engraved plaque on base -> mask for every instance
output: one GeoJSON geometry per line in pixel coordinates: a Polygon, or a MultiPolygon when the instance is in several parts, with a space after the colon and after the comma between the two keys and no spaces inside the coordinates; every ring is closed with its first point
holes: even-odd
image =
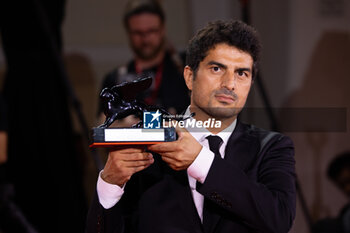
{"type": "Polygon", "coordinates": [[[109,147],[121,145],[148,145],[155,144],[163,142],[176,141],[176,132],[175,128],[163,128],[155,129],[133,128],[92,128],[92,141],[90,147],[109,147]]]}

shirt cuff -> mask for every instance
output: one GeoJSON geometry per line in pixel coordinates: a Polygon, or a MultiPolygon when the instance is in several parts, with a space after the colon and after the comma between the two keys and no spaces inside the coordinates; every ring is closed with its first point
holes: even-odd
{"type": "Polygon", "coordinates": [[[187,171],[189,175],[198,181],[203,184],[207,176],[211,166],[215,157],[214,153],[206,147],[202,145],[202,148],[196,159],[193,162],[188,168],[187,171]]]}
{"type": "Polygon", "coordinates": [[[124,192],[124,185],[122,188],[117,185],[111,184],[104,181],[101,177],[102,170],[99,174],[97,184],[97,192],[100,204],[106,209],[108,209],[114,206],[121,198],[124,192]]]}

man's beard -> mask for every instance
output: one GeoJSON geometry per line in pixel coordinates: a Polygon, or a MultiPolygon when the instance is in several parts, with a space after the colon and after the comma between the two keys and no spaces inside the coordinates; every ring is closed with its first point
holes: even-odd
{"type": "Polygon", "coordinates": [[[234,116],[236,116],[241,112],[242,108],[226,108],[212,107],[208,107],[204,108],[198,107],[209,116],[218,120],[221,120],[231,118],[234,116]]]}
{"type": "Polygon", "coordinates": [[[138,47],[131,46],[135,54],[140,58],[144,60],[149,60],[155,58],[159,53],[162,49],[164,44],[164,40],[162,40],[161,43],[156,46],[151,45],[149,44],[145,44],[138,47]],[[146,46],[146,50],[145,48],[146,46]]]}
{"type": "MultiPolygon", "coordinates": [[[[243,107],[239,108],[235,108],[233,107],[229,108],[221,107],[212,107],[211,108],[210,103],[208,107],[200,107],[198,104],[197,107],[198,108],[209,116],[218,120],[221,120],[234,117],[235,116],[236,116],[242,111],[243,107]]],[[[238,101],[238,98],[237,94],[232,91],[225,89],[221,89],[216,91],[215,91],[213,95],[214,96],[218,94],[224,94],[232,97],[234,101],[238,101]]]]}

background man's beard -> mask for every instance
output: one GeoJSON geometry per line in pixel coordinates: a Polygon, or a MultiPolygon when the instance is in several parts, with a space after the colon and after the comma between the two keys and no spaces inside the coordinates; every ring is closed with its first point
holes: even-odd
{"type": "MultiPolygon", "coordinates": [[[[147,48],[146,51],[141,45],[141,48],[139,48],[133,47],[133,50],[138,57],[144,60],[150,60],[156,57],[162,49],[163,47],[164,42],[162,42],[156,47],[152,47],[152,49],[151,50],[147,48]]],[[[147,47],[149,47],[148,45],[147,47]]]]}

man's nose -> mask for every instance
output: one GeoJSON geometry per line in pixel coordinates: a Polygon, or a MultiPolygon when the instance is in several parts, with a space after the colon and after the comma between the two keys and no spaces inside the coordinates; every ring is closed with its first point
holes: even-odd
{"type": "Polygon", "coordinates": [[[147,31],[142,31],[144,32],[140,32],[140,37],[144,39],[145,38],[149,37],[150,33],[147,31]]]}
{"type": "Polygon", "coordinates": [[[235,73],[233,72],[225,72],[225,73],[222,77],[222,87],[224,87],[229,90],[233,90],[235,89],[237,84],[235,76],[235,73]]]}

